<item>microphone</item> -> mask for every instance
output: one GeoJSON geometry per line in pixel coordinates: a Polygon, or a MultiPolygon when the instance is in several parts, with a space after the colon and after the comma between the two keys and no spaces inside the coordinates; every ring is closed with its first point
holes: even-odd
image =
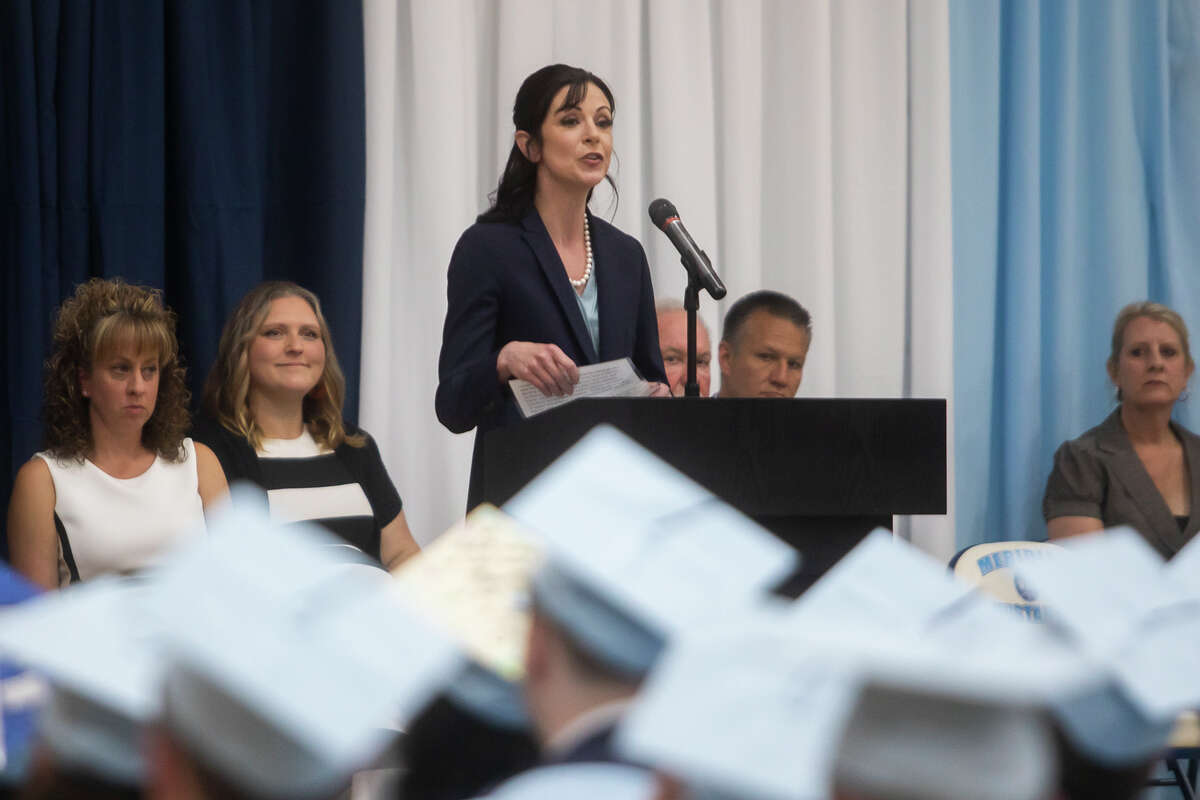
{"type": "Polygon", "coordinates": [[[726,287],[713,269],[709,257],[703,252],[692,238],[681,221],[674,205],[664,198],[658,198],[650,204],[648,211],[652,222],[665,233],[680,254],[682,262],[690,277],[710,294],[713,298],[719,300],[727,294],[726,287]]]}

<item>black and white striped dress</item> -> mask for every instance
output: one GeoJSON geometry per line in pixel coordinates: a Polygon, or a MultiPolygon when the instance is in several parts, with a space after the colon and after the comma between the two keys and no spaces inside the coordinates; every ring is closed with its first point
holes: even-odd
{"type": "Polygon", "coordinates": [[[388,474],[373,440],[368,435],[365,446],[356,448],[344,443],[334,450],[321,447],[307,430],[295,440],[267,439],[256,453],[242,437],[214,423],[201,423],[197,427],[194,437],[214,450],[230,484],[240,480],[248,480],[266,490],[272,519],[285,523],[305,521],[320,524],[354,547],[376,560],[380,559],[381,529],[395,519],[402,509],[402,502],[388,474]]]}

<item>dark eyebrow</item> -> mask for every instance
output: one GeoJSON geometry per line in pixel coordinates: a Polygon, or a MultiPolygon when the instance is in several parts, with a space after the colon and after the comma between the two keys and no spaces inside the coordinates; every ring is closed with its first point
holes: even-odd
{"type": "MultiPolygon", "coordinates": [[[[554,113],[559,114],[572,110],[581,110],[579,103],[571,105],[565,104],[557,109],[554,113]]],[[[611,115],[612,113],[611,108],[605,104],[596,109],[596,113],[602,111],[606,111],[611,115]]]]}

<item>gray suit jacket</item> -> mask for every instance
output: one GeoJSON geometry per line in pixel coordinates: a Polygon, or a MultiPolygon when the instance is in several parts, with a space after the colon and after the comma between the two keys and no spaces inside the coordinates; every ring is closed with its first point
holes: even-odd
{"type": "Polygon", "coordinates": [[[1176,520],[1135,451],[1122,425],[1119,407],[1103,423],[1059,447],[1054,457],[1054,467],[1048,480],[1043,501],[1043,513],[1046,520],[1064,516],[1086,516],[1100,519],[1106,528],[1125,524],[1135,529],[1166,558],[1173,556],[1200,530],[1200,437],[1172,421],[1171,427],[1182,443],[1190,478],[1191,512],[1184,530],[1180,531],[1176,520]]]}

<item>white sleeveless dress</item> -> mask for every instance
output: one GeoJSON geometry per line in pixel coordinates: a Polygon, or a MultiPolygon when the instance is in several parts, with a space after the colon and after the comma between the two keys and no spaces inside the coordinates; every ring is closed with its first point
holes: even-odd
{"type": "Polygon", "coordinates": [[[59,460],[47,453],[37,453],[49,466],[56,493],[55,522],[59,539],[59,584],[74,582],[109,573],[129,573],[152,565],[163,552],[189,537],[205,533],[202,502],[198,493],[197,459],[192,439],[182,440],[186,456],[181,462],[171,463],[158,456],[143,474],[123,480],[107,474],[90,461],[59,460]]]}

